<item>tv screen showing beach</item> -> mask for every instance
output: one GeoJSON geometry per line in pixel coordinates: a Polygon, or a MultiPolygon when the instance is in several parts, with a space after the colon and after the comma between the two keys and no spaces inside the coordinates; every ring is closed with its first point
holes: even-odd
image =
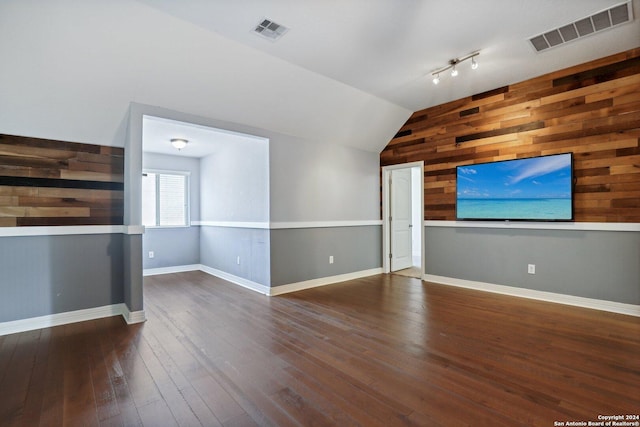
{"type": "Polygon", "coordinates": [[[569,221],[573,219],[572,162],[572,153],[471,165],[457,167],[456,194],[456,216],[458,220],[508,220],[569,221]]]}

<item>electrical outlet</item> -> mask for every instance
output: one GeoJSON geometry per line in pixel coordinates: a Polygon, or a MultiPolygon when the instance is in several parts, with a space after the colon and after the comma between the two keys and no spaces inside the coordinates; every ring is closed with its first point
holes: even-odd
{"type": "Polygon", "coordinates": [[[535,264],[528,264],[528,268],[527,270],[528,274],[536,274],[536,268],[535,264]]]}
{"type": "Polygon", "coordinates": [[[241,262],[240,261],[240,256],[237,256],[237,260],[236,261],[239,266],[241,262]]]}
{"type": "Polygon", "coordinates": [[[329,256],[329,264],[333,264],[334,262],[334,258],[333,256],[329,256]]]}
{"type": "Polygon", "coordinates": [[[148,257],[150,258],[154,258],[155,254],[154,255],[154,251],[149,251],[148,253],[148,257]]]}

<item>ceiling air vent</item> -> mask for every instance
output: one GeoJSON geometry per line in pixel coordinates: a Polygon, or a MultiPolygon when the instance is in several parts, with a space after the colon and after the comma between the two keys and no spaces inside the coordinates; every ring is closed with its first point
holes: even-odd
{"type": "Polygon", "coordinates": [[[262,37],[270,40],[275,41],[281,38],[281,37],[290,29],[282,25],[276,23],[266,18],[262,20],[254,27],[253,32],[262,37]]]}
{"type": "Polygon", "coordinates": [[[614,6],[608,9],[585,18],[576,21],[556,29],[551,30],[531,38],[529,40],[533,47],[538,52],[578,39],[597,32],[629,22],[633,20],[632,7],[632,1],[614,6]]]}

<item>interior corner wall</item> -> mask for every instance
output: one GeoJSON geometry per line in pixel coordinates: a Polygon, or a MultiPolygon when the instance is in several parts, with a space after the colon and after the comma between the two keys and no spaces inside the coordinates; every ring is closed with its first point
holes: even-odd
{"type": "Polygon", "coordinates": [[[640,305],[640,233],[634,226],[640,222],[640,183],[637,165],[640,157],[640,48],[536,78],[416,112],[381,153],[380,159],[382,166],[425,160],[425,217],[429,223],[425,228],[425,268],[428,275],[522,288],[601,300],[640,305]],[[576,182],[576,224],[587,223],[593,226],[561,229],[537,223],[534,228],[507,227],[495,228],[486,223],[463,224],[455,221],[455,166],[557,153],[573,151],[576,182]],[[527,274],[527,264],[536,264],[536,275],[527,274]]]}
{"type": "Polygon", "coordinates": [[[200,263],[204,266],[217,271],[267,287],[271,286],[270,259],[270,241],[268,229],[224,226],[202,226],[200,233],[200,263]]]}
{"type": "MultiPolygon", "coordinates": [[[[270,285],[269,255],[270,248],[268,231],[269,217],[269,141],[265,138],[249,138],[222,145],[214,153],[200,159],[201,187],[201,200],[200,263],[204,266],[266,287],[270,285]]],[[[227,130],[236,130],[228,127],[221,127],[227,130]]]]}
{"type": "Polygon", "coordinates": [[[378,154],[346,147],[318,143],[292,138],[276,138],[271,140],[270,148],[271,246],[271,287],[278,286],[381,268],[382,226],[379,222],[380,190],[378,154]],[[334,263],[328,262],[331,255],[334,263]]]}

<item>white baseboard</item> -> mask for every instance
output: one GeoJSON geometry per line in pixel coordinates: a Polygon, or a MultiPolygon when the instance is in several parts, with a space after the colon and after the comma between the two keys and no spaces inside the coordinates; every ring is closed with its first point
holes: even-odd
{"type": "Polygon", "coordinates": [[[550,302],[599,310],[640,317],[640,305],[636,305],[596,299],[560,294],[550,292],[527,289],[481,282],[467,280],[427,274],[424,274],[423,280],[430,282],[496,293],[550,302]]]}
{"type": "Polygon", "coordinates": [[[266,229],[270,230],[277,229],[319,228],[347,227],[358,226],[382,225],[382,220],[338,220],[334,221],[280,222],[245,222],[223,221],[192,221],[191,225],[203,226],[241,228],[266,229]]]}
{"type": "Polygon", "coordinates": [[[121,304],[122,306],[122,315],[127,324],[132,324],[141,323],[146,321],[146,316],[144,310],[135,311],[131,312],[125,304],[121,304]]]}
{"type": "Polygon", "coordinates": [[[249,280],[241,277],[236,276],[226,272],[209,267],[204,265],[200,265],[200,270],[206,273],[223,279],[246,288],[260,293],[268,296],[270,288],[264,285],[249,280]]]}
{"type": "Polygon", "coordinates": [[[56,326],[114,316],[122,315],[126,322],[129,324],[141,322],[145,320],[144,311],[130,312],[125,303],[116,304],[49,315],[35,317],[0,323],[0,336],[56,326]]]}
{"type": "Polygon", "coordinates": [[[201,264],[191,264],[193,265],[188,265],[165,267],[160,268],[144,269],[143,272],[143,276],[147,276],[174,273],[192,271],[201,270],[201,264]]]}
{"type": "Polygon", "coordinates": [[[204,265],[200,265],[200,270],[204,272],[265,295],[270,296],[274,296],[306,289],[327,285],[344,281],[356,279],[382,273],[382,268],[377,268],[339,275],[320,278],[273,287],[269,287],[210,267],[204,265]]]}
{"type": "Polygon", "coordinates": [[[382,273],[382,268],[376,268],[372,269],[338,275],[326,277],[299,282],[269,288],[268,296],[274,296],[283,294],[327,285],[374,275],[382,273]]]}
{"type": "MultiPolygon", "coordinates": [[[[356,272],[293,283],[272,288],[201,264],[179,266],[144,270],[144,276],[199,270],[243,287],[268,296],[273,296],[350,280],[382,273],[382,269],[378,268],[356,272]]],[[[101,318],[121,315],[128,324],[144,322],[146,318],[144,310],[131,312],[124,303],[43,316],[0,323],[0,336],[10,334],[101,318]]]]}

